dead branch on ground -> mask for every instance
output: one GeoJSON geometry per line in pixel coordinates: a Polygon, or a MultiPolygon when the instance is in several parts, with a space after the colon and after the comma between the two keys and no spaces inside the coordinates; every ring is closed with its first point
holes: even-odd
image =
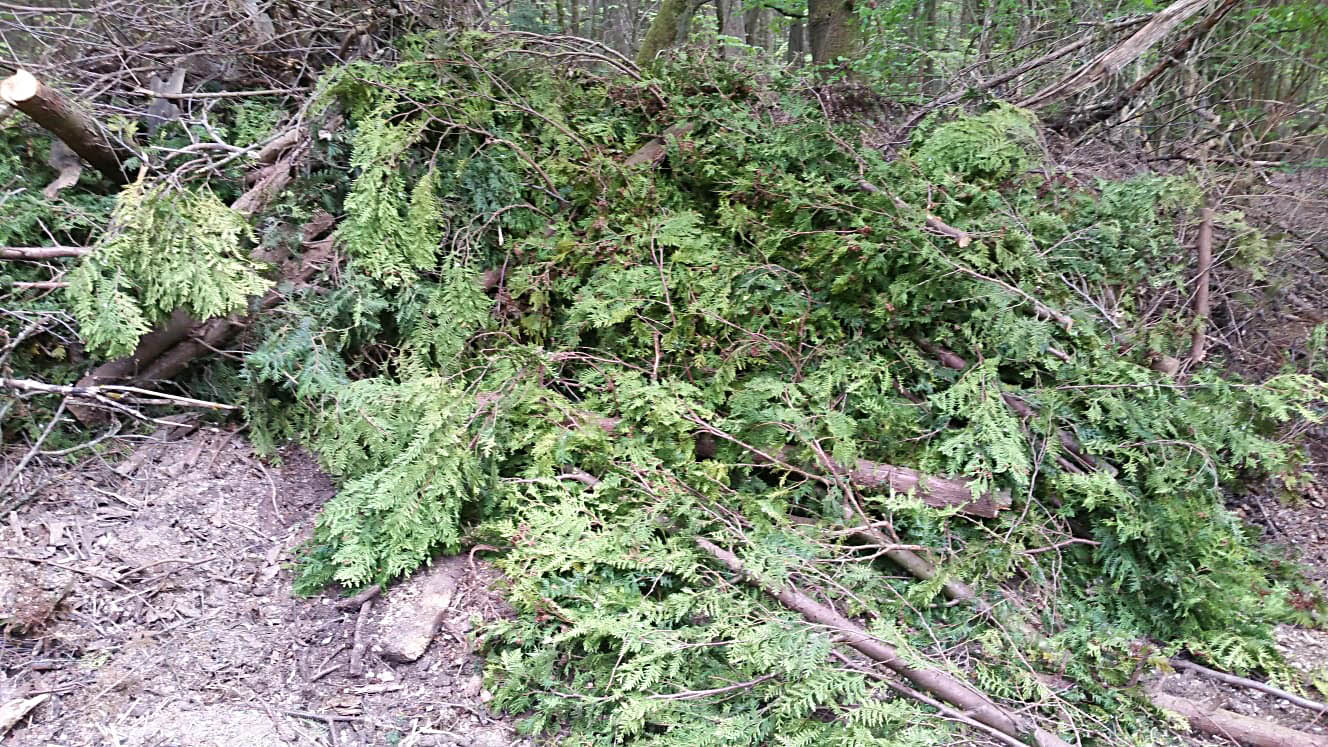
{"type": "Polygon", "coordinates": [[[1040,747],[1070,747],[1067,742],[1000,706],[968,683],[940,669],[911,666],[893,647],[874,638],[862,628],[827,605],[818,602],[791,586],[776,588],[749,573],[737,556],[703,538],[696,538],[697,547],[715,559],[746,582],[772,596],[787,608],[803,616],[807,621],[833,632],[839,640],[871,659],[884,665],[925,691],[957,707],[969,717],[1016,739],[1030,739],[1040,747]]]}

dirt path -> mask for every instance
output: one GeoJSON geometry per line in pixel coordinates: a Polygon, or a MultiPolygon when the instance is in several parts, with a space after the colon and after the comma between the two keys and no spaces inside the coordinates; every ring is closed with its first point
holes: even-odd
{"type": "Polygon", "coordinates": [[[0,743],[16,746],[76,745],[273,747],[289,745],[469,745],[491,747],[518,743],[507,723],[489,715],[469,632],[475,621],[505,614],[501,599],[489,588],[498,577],[492,569],[462,558],[450,566],[455,582],[439,634],[422,658],[411,664],[389,664],[376,654],[379,626],[395,601],[419,593],[413,580],[370,604],[361,629],[363,674],[350,675],[359,607],[341,608],[336,597],[292,598],[289,562],[333,487],[306,454],[292,449],[277,467],[261,465],[244,440],[229,433],[200,432],[182,441],[139,449],[144,458],[130,477],[117,476],[108,465],[47,474],[51,481],[37,498],[0,522],[0,620],[8,617],[12,629],[0,639],[0,701],[46,696],[0,743]]]}

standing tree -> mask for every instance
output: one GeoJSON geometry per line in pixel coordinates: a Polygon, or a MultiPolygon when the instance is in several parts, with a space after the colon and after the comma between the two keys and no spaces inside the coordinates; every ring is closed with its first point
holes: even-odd
{"type": "Polygon", "coordinates": [[[636,57],[637,64],[642,67],[649,66],[662,51],[672,46],[684,37],[692,15],[699,5],[692,0],[662,0],[656,15],[641,44],[636,57]]]}
{"type": "Polygon", "coordinates": [[[814,64],[828,64],[840,59],[853,59],[861,53],[863,40],[861,28],[855,15],[853,0],[808,0],[808,37],[814,64]]]}

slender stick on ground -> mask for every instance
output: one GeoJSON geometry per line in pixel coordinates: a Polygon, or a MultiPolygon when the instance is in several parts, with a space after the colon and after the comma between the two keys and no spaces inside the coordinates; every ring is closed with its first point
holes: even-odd
{"type": "Polygon", "coordinates": [[[39,247],[18,247],[6,246],[0,248],[0,259],[9,260],[27,260],[32,261],[56,258],[82,256],[87,254],[92,250],[87,247],[61,246],[39,247]]]}
{"type": "Polygon", "coordinates": [[[1215,670],[1186,660],[1175,659],[1170,662],[1175,669],[1186,669],[1223,682],[1260,691],[1274,696],[1296,705],[1328,716],[1328,704],[1302,697],[1265,683],[1215,670]]]}
{"type": "Polygon", "coordinates": [[[893,647],[874,638],[859,626],[830,607],[814,600],[790,586],[780,589],[772,588],[747,572],[741,561],[733,554],[702,538],[696,538],[697,546],[747,582],[772,596],[787,608],[798,613],[810,622],[832,631],[846,644],[866,656],[888,667],[918,687],[957,707],[969,717],[1016,739],[1032,739],[1032,743],[1041,747],[1070,747],[1066,741],[1001,707],[971,685],[940,669],[912,667],[893,647]]]}
{"type": "Polygon", "coordinates": [[[1206,351],[1206,341],[1207,321],[1210,314],[1210,275],[1212,262],[1213,210],[1209,207],[1203,207],[1201,214],[1201,222],[1197,241],[1198,267],[1194,300],[1194,322],[1195,326],[1189,358],[1189,363],[1192,367],[1203,361],[1206,351]]]}

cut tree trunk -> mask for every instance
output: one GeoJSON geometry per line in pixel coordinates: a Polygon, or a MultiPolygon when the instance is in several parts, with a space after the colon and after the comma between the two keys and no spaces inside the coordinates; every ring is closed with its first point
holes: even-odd
{"type": "Polygon", "coordinates": [[[123,185],[133,179],[126,171],[123,164],[136,155],[113,144],[102,127],[88,114],[59,92],[45,85],[27,71],[20,70],[0,82],[0,99],[22,112],[55,136],[112,182],[123,185]]]}

